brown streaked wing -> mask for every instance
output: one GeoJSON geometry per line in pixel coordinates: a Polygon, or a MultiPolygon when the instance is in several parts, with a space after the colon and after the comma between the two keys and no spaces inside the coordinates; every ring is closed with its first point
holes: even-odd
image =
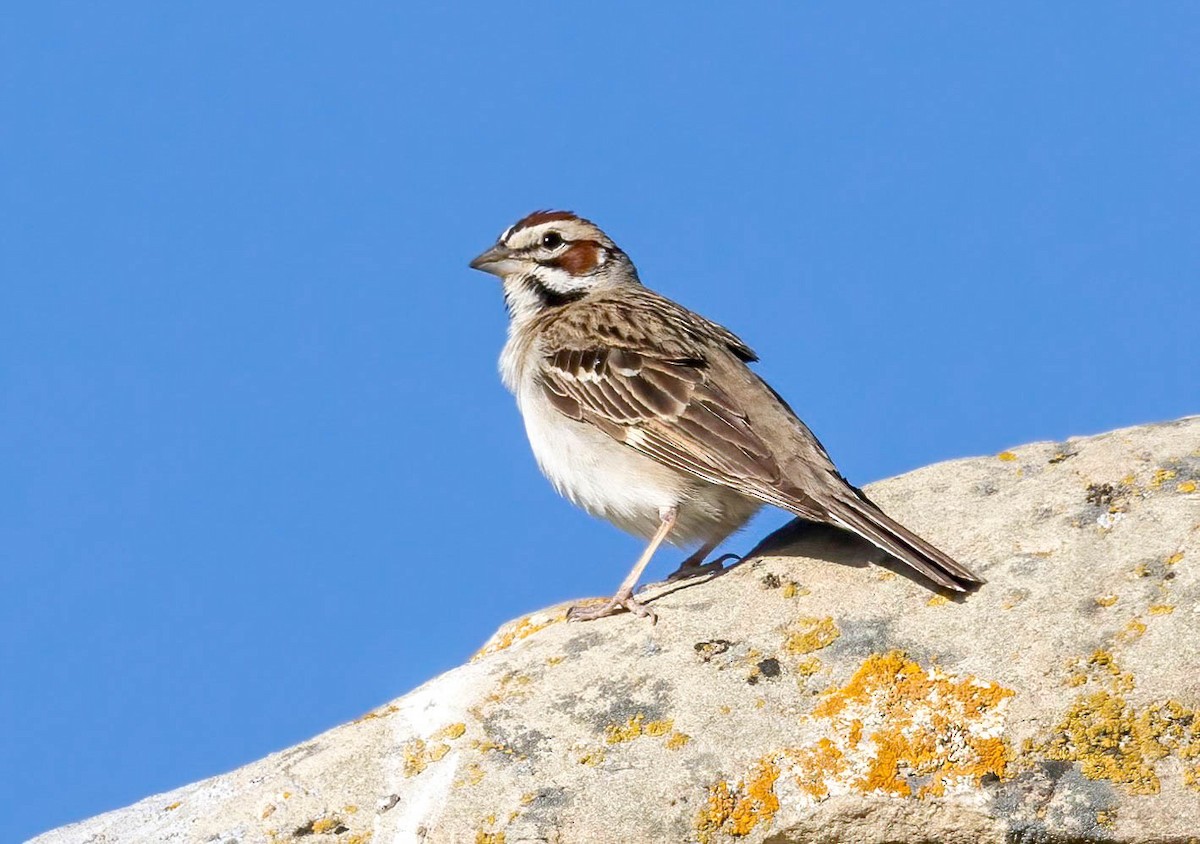
{"type": "Polygon", "coordinates": [[[714,483],[730,486],[773,503],[783,500],[772,487],[780,480],[780,467],[743,412],[723,390],[708,382],[704,362],[697,360],[666,360],[623,349],[564,349],[546,358],[540,381],[551,404],[566,416],[595,425],[616,439],[658,461],[714,483]]]}

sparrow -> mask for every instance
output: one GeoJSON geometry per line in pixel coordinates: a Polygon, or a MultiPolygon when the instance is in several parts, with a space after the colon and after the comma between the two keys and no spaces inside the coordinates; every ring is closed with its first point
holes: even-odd
{"type": "Polygon", "coordinates": [[[537,464],[556,490],[585,511],[650,541],[611,599],[599,606],[572,606],[570,620],[591,620],[626,610],[655,621],[657,616],[633,594],[640,575],[663,541],[685,548],[699,546],[672,577],[684,577],[720,568],[723,558],[705,566],[707,556],[765,505],[774,505],[810,522],[827,523],[859,535],[941,587],[961,592],[982,581],[970,570],[893,519],[842,476],[819,441],[786,401],[749,367],[758,359],[753,350],[730,330],[644,287],[630,258],[597,225],[568,211],[535,211],[503,231],[495,245],[470,262],[470,267],[500,277],[510,320],[499,366],[503,382],[515,396],[537,464]]]}

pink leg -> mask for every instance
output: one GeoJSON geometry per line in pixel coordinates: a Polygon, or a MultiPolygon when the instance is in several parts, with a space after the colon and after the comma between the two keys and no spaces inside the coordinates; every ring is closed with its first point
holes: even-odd
{"type": "Polygon", "coordinates": [[[628,575],[621,584],[616,593],[608,602],[596,608],[591,609],[574,606],[568,611],[567,618],[573,621],[587,621],[611,615],[625,609],[637,615],[650,618],[653,624],[658,620],[654,612],[633,597],[633,589],[653,555],[674,526],[677,516],[677,508],[672,508],[660,514],[662,521],[658,529],[628,575]]]}

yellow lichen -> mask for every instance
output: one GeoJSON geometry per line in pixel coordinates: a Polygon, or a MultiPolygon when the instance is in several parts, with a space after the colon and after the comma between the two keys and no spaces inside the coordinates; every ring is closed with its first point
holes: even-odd
{"type": "Polygon", "coordinates": [[[1028,590],[1011,590],[1004,598],[1001,603],[1002,609],[1009,610],[1015,607],[1024,601],[1028,596],[1028,590]]]}
{"type": "Polygon", "coordinates": [[[1015,461],[1018,459],[1017,455],[1010,451],[1004,451],[996,455],[997,459],[1004,462],[1010,462],[1015,461]]]}
{"type": "Polygon", "coordinates": [[[1160,488],[1164,483],[1177,477],[1177,471],[1166,469],[1158,469],[1154,474],[1150,483],[1151,488],[1156,489],[1160,488]]]}
{"type": "Polygon", "coordinates": [[[373,837],[373,831],[368,830],[364,832],[352,835],[346,840],[345,844],[368,844],[373,837]]]}
{"type": "Polygon", "coordinates": [[[455,779],[453,786],[457,788],[468,786],[476,786],[485,776],[485,772],[477,763],[470,763],[464,770],[461,776],[455,779]]]}
{"type": "Polygon", "coordinates": [[[522,806],[527,806],[533,803],[537,796],[536,792],[527,792],[522,794],[519,800],[522,806]]]}
{"type": "Polygon", "coordinates": [[[425,752],[427,744],[421,739],[415,739],[405,744],[403,749],[404,759],[404,765],[403,772],[405,777],[412,777],[418,775],[424,771],[428,763],[428,759],[425,752]]]}
{"type": "Polygon", "coordinates": [[[1138,618],[1134,617],[1116,634],[1116,641],[1123,643],[1128,643],[1134,641],[1142,636],[1147,631],[1147,625],[1138,618]]]}
{"type": "Polygon", "coordinates": [[[607,744],[615,744],[630,741],[644,735],[654,737],[664,736],[672,731],[674,723],[672,719],[662,719],[645,722],[645,717],[641,712],[629,718],[624,724],[610,724],[605,727],[605,736],[607,744]]]}
{"type": "Polygon", "coordinates": [[[1095,598],[1095,602],[1098,606],[1105,607],[1109,607],[1115,604],[1118,600],[1118,596],[1111,594],[1095,598]]]}
{"type": "Polygon", "coordinates": [[[495,832],[488,832],[480,830],[476,833],[475,840],[475,844],[505,844],[505,834],[503,831],[495,832]]]}
{"type": "Polygon", "coordinates": [[[840,636],[840,631],[830,616],[822,618],[808,617],[799,618],[787,628],[783,649],[792,655],[802,655],[814,652],[830,645],[840,636]]]}
{"type": "MultiPolygon", "coordinates": [[[[1134,686],[1133,675],[1121,671],[1110,652],[1097,650],[1083,665],[1087,682],[1093,684],[1092,690],[1078,696],[1047,739],[1039,745],[1031,745],[1029,749],[1050,759],[1079,763],[1081,773],[1088,778],[1106,780],[1123,785],[1133,794],[1157,794],[1161,785],[1155,766],[1158,760],[1173,754],[1184,760],[1200,757],[1200,732],[1195,727],[1197,713],[1171,699],[1137,708],[1124,697],[1134,686]]],[[[1184,784],[1191,786],[1188,767],[1183,772],[1184,784]]]]}
{"type": "Polygon", "coordinates": [[[526,616],[505,625],[497,632],[487,644],[472,656],[471,661],[473,662],[508,648],[518,641],[526,638],[556,623],[566,621],[566,611],[561,611],[535,621],[533,616],[526,616]]]}
{"type": "Polygon", "coordinates": [[[948,786],[977,785],[984,775],[1005,776],[1010,752],[1006,741],[999,734],[1001,704],[1015,692],[997,684],[949,675],[936,668],[926,669],[899,650],[870,656],[845,686],[829,691],[813,710],[812,717],[828,721],[827,745],[817,745],[794,752],[796,780],[800,787],[818,800],[828,783],[850,769],[844,757],[854,754],[856,775],[847,785],[861,792],[881,792],[902,796],[913,795],[909,777],[928,777],[915,796],[943,796],[948,786]]]}
{"type": "Polygon", "coordinates": [[[1176,491],[1180,493],[1192,493],[1196,491],[1198,487],[1196,482],[1189,480],[1188,481],[1180,482],[1176,487],[1176,491]]]}
{"type": "Polygon", "coordinates": [[[604,762],[606,757],[606,752],[602,749],[593,749],[586,752],[577,759],[578,763],[592,767],[594,767],[604,762]]]}
{"type": "Polygon", "coordinates": [[[461,722],[456,722],[447,725],[435,732],[430,739],[448,739],[452,740],[460,738],[466,731],[466,725],[461,722]]]}
{"type": "Polygon", "coordinates": [[[494,703],[518,701],[527,699],[531,693],[532,678],[528,675],[516,670],[512,670],[505,673],[495,690],[489,693],[484,699],[487,703],[494,703]]]}
{"type": "Polygon", "coordinates": [[[673,727],[673,719],[662,719],[645,723],[643,727],[643,734],[646,735],[656,737],[665,735],[671,731],[673,727]]]}
{"type": "Polygon", "coordinates": [[[794,667],[795,672],[802,677],[808,677],[820,671],[823,666],[822,661],[817,657],[807,657],[798,661],[794,667]]]}
{"type": "Polygon", "coordinates": [[[706,804],[697,817],[695,826],[700,842],[707,844],[717,836],[723,834],[739,837],[746,836],[761,824],[769,824],[779,809],[779,801],[773,789],[781,771],[773,758],[763,757],[752,772],[732,786],[725,780],[721,780],[709,787],[706,804]]]}
{"type": "Polygon", "coordinates": [[[682,748],[690,741],[690,737],[686,734],[676,731],[671,734],[666,740],[665,745],[669,750],[677,750],[682,748]]]}
{"type": "Polygon", "coordinates": [[[164,807],[164,811],[172,811],[178,808],[182,805],[182,801],[176,801],[164,807]]]}
{"type": "Polygon", "coordinates": [[[811,590],[801,586],[792,580],[784,584],[781,595],[785,598],[801,597],[811,594],[811,590]]]}
{"type": "Polygon", "coordinates": [[[943,606],[949,604],[950,600],[946,596],[940,595],[934,595],[926,601],[927,606],[943,606]]]}
{"type": "Polygon", "coordinates": [[[341,825],[340,819],[334,817],[327,817],[312,821],[310,827],[313,833],[322,834],[330,831],[341,825]]]}
{"type": "Polygon", "coordinates": [[[1164,604],[1154,604],[1149,607],[1149,613],[1153,616],[1170,614],[1174,612],[1176,606],[1164,604]]]}
{"type": "Polygon", "coordinates": [[[454,740],[461,737],[466,731],[465,723],[458,722],[447,725],[434,732],[428,740],[417,738],[406,743],[403,748],[404,760],[404,777],[416,776],[423,772],[429,763],[441,760],[450,750],[449,746],[439,739],[454,740]]]}
{"type": "Polygon", "coordinates": [[[1178,563],[1183,560],[1185,556],[1183,552],[1177,552],[1169,556],[1166,560],[1166,565],[1174,565],[1178,563]]]}
{"type": "Polygon", "coordinates": [[[355,719],[353,723],[359,723],[365,721],[387,716],[399,710],[399,707],[395,704],[390,704],[383,708],[373,710],[355,719]]]}
{"type": "Polygon", "coordinates": [[[631,717],[623,724],[610,724],[605,727],[605,736],[607,743],[612,744],[630,741],[642,735],[642,728],[644,720],[644,714],[639,713],[631,717]]]}

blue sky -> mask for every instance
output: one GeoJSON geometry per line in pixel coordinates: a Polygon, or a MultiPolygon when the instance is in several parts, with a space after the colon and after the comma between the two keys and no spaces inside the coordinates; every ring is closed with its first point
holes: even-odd
{"type": "MultiPolygon", "coordinates": [[[[638,263],[644,282],[740,332],[764,358],[760,369],[811,425],[853,482],[865,483],[932,462],[1198,412],[1196,316],[1200,309],[1200,13],[1193,4],[722,4],[629,4],[587,14],[564,4],[469,4],[422,9],[384,3],[203,4],[39,2],[7,10],[0,48],[0,616],[0,782],[7,835],[21,837],[238,766],[359,715],[464,660],[504,620],[557,601],[612,592],[640,544],[561,502],[536,471],[515,407],[494,372],[506,322],[497,282],[465,266],[509,224],[533,208],[568,207],[599,222],[638,263]]],[[[741,551],[786,518],[772,511],[729,546],[741,551]]],[[[666,552],[650,572],[661,576],[680,561],[666,552]]]]}

